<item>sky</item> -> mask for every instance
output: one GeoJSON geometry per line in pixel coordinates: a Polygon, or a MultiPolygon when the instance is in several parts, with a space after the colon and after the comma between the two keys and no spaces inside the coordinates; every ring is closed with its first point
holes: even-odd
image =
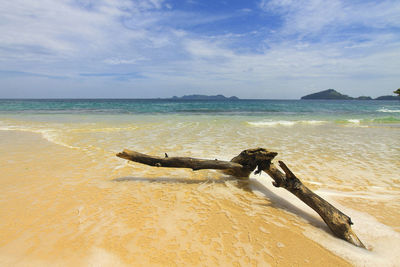
{"type": "Polygon", "coordinates": [[[221,94],[243,98],[282,99],[296,99],[304,95],[331,88],[351,96],[367,95],[373,97],[390,94],[400,86],[400,0],[394,0],[307,0],[245,0],[70,0],[0,0],[0,98],[148,98],[180,96],[190,94],[221,94]]]}

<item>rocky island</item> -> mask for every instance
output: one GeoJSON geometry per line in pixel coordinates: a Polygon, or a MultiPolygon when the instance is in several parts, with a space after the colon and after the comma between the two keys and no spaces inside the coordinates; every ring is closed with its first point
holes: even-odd
{"type": "Polygon", "coordinates": [[[345,95],[340,93],[333,89],[328,89],[326,90],[311,94],[301,97],[302,100],[400,100],[400,96],[395,96],[389,95],[385,96],[381,96],[374,99],[368,96],[361,96],[356,98],[345,95]]]}
{"type": "Polygon", "coordinates": [[[301,97],[301,99],[315,99],[334,100],[349,100],[354,98],[350,97],[347,95],[342,94],[333,89],[329,89],[327,90],[326,90],[311,94],[301,97]]]}

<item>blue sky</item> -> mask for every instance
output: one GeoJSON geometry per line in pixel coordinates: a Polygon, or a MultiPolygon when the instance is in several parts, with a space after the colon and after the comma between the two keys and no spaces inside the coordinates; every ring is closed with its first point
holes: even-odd
{"type": "Polygon", "coordinates": [[[374,97],[387,94],[400,87],[400,0],[379,1],[359,0],[351,1],[329,0],[280,0],[215,1],[203,0],[43,0],[39,1],[23,0],[0,0],[0,98],[7,98],[148,98],[199,93],[233,95],[245,98],[293,99],[309,93],[331,88],[352,96],[369,95],[374,97]]]}

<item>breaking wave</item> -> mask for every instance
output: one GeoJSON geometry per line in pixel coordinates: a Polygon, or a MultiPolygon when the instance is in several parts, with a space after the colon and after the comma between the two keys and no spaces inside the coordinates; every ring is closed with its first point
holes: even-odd
{"type": "Polygon", "coordinates": [[[277,121],[263,121],[247,122],[249,125],[257,127],[266,127],[283,126],[287,126],[289,127],[297,124],[301,124],[318,125],[326,123],[326,121],[310,120],[290,121],[283,120],[279,120],[277,121]]]}
{"type": "Polygon", "coordinates": [[[393,110],[385,108],[382,108],[377,110],[378,112],[391,113],[400,113],[400,109],[395,109],[393,110]]]}

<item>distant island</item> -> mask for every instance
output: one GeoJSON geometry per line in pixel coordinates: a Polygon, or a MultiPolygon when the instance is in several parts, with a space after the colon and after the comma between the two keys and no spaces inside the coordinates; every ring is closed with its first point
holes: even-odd
{"type": "Polygon", "coordinates": [[[354,98],[347,95],[342,94],[333,89],[330,89],[326,90],[311,94],[301,97],[301,99],[306,100],[312,99],[329,100],[400,100],[400,96],[395,96],[391,95],[381,96],[374,99],[368,96],[362,96],[354,98]]]}
{"type": "Polygon", "coordinates": [[[226,96],[220,94],[218,95],[204,95],[194,94],[192,95],[185,95],[181,97],[174,96],[170,99],[177,100],[239,100],[239,98],[235,96],[228,97],[224,97],[226,96]]]}
{"type": "Polygon", "coordinates": [[[374,99],[376,100],[400,100],[400,96],[384,95],[386,96],[381,96],[374,99]]]}

